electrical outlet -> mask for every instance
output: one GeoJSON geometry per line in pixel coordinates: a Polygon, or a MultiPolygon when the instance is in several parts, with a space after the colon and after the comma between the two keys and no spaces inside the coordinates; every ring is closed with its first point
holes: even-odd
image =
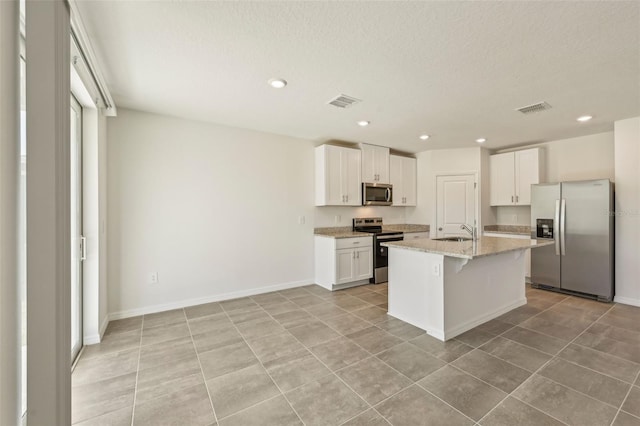
{"type": "Polygon", "coordinates": [[[518,218],[517,214],[513,214],[512,217],[512,223],[514,224],[518,223],[518,218]]]}
{"type": "Polygon", "coordinates": [[[337,224],[341,222],[341,216],[339,215],[335,215],[334,222],[337,224]]]}
{"type": "Polygon", "coordinates": [[[433,267],[433,275],[436,276],[440,276],[440,264],[434,264],[433,267]]]}
{"type": "Polygon", "coordinates": [[[159,280],[158,279],[158,273],[156,272],[154,272],[149,275],[149,284],[157,284],[159,280]]]}
{"type": "Polygon", "coordinates": [[[299,216],[298,221],[298,222],[300,225],[304,225],[305,223],[305,216],[299,216]]]}

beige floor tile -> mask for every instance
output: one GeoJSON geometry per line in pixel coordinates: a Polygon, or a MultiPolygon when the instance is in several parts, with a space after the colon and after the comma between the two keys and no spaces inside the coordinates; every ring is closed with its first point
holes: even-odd
{"type": "Polygon", "coordinates": [[[320,321],[314,321],[303,325],[289,329],[289,332],[303,344],[308,347],[316,346],[317,345],[339,337],[339,334],[320,321]]]}
{"type": "Polygon", "coordinates": [[[418,381],[444,366],[446,362],[436,358],[412,345],[408,343],[403,343],[392,348],[377,355],[377,357],[395,369],[414,381],[418,381]]]}
{"type": "Polygon", "coordinates": [[[207,381],[207,385],[216,416],[220,419],[227,417],[236,413],[241,410],[259,403],[280,394],[280,392],[262,366],[257,363],[251,366],[207,381]]]}
{"type": "Polygon", "coordinates": [[[204,426],[216,423],[205,384],[201,384],[172,394],[168,394],[136,405],[133,420],[133,425],[158,425],[185,425],[196,426],[200,425],[204,426]]]}
{"type": "Polygon", "coordinates": [[[107,413],[78,423],[74,423],[74,426],[130,426],[132,421],[133,405],[125,408],[107,413]]]}
{"type": "Polygon", "coordinates": [[[620,411],[612,425],[613,426],[640,426],[640,418],[633,416],[622,411],[620,411]]]}
{"type": "Polygon", "coordinates": [[[506,331],[514,327],[514,325],[510,323],[504,322],[498,319],[494,319],[480,325],[476,328],[485,332],[496,335],[500,335],[506,331]]]}
{"type": "Polygon", "coordinates": [[[370,405],[374,405],[389,397],[412,384],[413,382],[387,365],[376,357],[370,357],[343,369],[335,373],[370,405]]]}
{"type": "Polygon", "coordinates": [[[125,408],[131,413],[134,400],[135,387],[136,381],[136,372],[123,375],[87,384],[72,387],[72,423],[80,422],[115,411],[125,408]]]}
{"type": "Polygon", "coordinates": [[[480,425],[487,426],[561,426],[563,423],[536,409],[512,397],[508,397],[488,415],[480,421],[480,425]]]}
{"type": "Polygon", "coordinates": [[[453,340],[443,342],[431,336],[425,334],[409,341],[412,344],[437,358],[447,362],[451,362],[472,350],[473,348],[459,341],[453,340]]]}
{"type": "Polygon", "coordinates": [[[627,398],[622,406],[622,410],[637,417],[640,417],[640,387],[634,385],[627,398]]]}
{"type": "Polygon", "coordinates": [[[640,345],[627,343],[622,341],[611,339],[605,336],[588,333],[584,333],[575,340],[574,343],[584,346],[612,355],[640,364],[640,345]]]}
{"type": "Polygon", "coordinates": [[[357,297],[351,296],[345,295],[347,296],[334,300],[335,304],[346,311],[350,312],[367,307],[372,305],[357,297]]]}
{"type": "Polygon", "coordinates": [[[557,419],[569,424],[578,425],[607,425],[612,422],[617,412],[616,408],[588,397],[543,377],[535,375],[516,391],[513,396],[552,416],[557,419]]]}
{"type": "Polygon", "coordinates": [[[327,425],[338,425],[355,416],[369,408],[367,404],[334,375],[330,375],[291,391],[285,395],[306,426],[327,425]]]}
{"type": "Polygon", "coordinates": [[[98,357],[86,359],[81,358],[78,362],[72,375],[72,382],[73,386],[81,385],[119,376],[136,371],[138,366],[139,350],[134,348],[133,350],[111,353],[98,357]]]}
{"type": "Polygon", "coordinates": [[[191,336],[188,336],[176,339],[142,347],[140,353],[140,363],[138,368],[141,370],[156,366],[173,362],[185,358],[195,358],[195,350],[191,336]]]}
{"type": "Polygon", "coordinates": [[[598,322],[592,324],[592,326],[588,328],[586,332],[588,333],[606,337],[612,339],[634,345],[640,345],[640,332],[638,332],[609,325],[598,322]]]}
{"type": "Polygon", "coordinates": [[[321,320],[338,317],[339,316],[344,315],[348,312],[331,303],[327,301],[327,303],[306,308],[309,313],[321,320]]]}
{"type": "Polygon", "coordinates": [[[307,350],[304,349],[300,351],[286,355],[263,364],[273,379],[282,391],[285,392],[330,374],[331,372],[307,350]]]}
{"type": "Polygon", "coordinates": [[[568,341],[563,340],[521,327],[514,327],[501,335],[501,336],[546,353],[551,355],[555,355],[567,345],[568,341]]]}
{"type": "Polygon", "coordinates": [[[295,298],[298,297],[302,297],[310,295],[311,293],[306,290],[307,289],[300,287],[296,287],[298,288],[293,288],[279,291],[279,295],[280,294],[289,299],[295,298]]]}
{"type": "Polygon", "coordinates": [[[287,301],[285,302],[263,306],[263,309],[272,316],[275,315],[294,310],[299,310],[300,307],[287,299],[287,301]]]}
{"type": "Polygon", "coordinates": [[[177,323],[174,323],[167,325],[158,326],[151,328],[144,327],[141,342],[142,345],[149,345],[171,340],[191,335],[186,321],[177,323]]]}
{"type": "Polygon", "coordinates": [[[375,325],[380,328],[392,335],[400,338],[404,340],[409,340],[425,334],[425,331],[388,315],[384,320],[376,322],[375,325]]]}
{"type": "Polygon", "coordinates": [[[479,347],[488,342],[496,337],[494,334],[489,333],[477,328],[474,328],[462,334],[457,336],[455,339],[473,347],[479,347]]]}
{"type": "Polygon", "coordinates": [[[531,372],[534,372],[550,359],[552,356],[529,347],[520,344],[512,340],[501,337],[497,337],[479,348],[480,349],[494,356],[531,372]]]}
{"type": "Polygon", "coordinates": [[[328,367],[333,371],[335,371],[367,358],[369,353],[345,337],[340,337],[310,348],[308,349],[328,367]]]}
{"type": "Polygon", "coordinates": [[[215,330],[219,330],[225,328],[234,328],[234,326],[225,313],[208,316],[195,318],[188,321],[188,325],[191,333],[193,335],[215,330]]]}
{"type": "Polygon", "coordinates": [[[289,300],[281,295],[277,293],[266,293],[264,294],[256,295],[251,297],[252,300],[261,306],[267,306],[285,302],[289,300]]]}
{"type": "Polygon", "coordinates": [[[309,294],[303,296],[295,297],[290,299],[292,302],[303,308],[306,308],[326,303],[325,299],[309,294]]]}
{"type": "Polygon", "coordinates": [[[525,328],[567,341],[573,340],[576,337],[586,329],[590,323],[581,329],[576,329],[572,327],[568,327],[552,320],[540,316],[536,316],[519,324],[519,326],[525,328]]]}
{"type": "Polygon", "coordinates": [[[372,354],[376,354],[390,348],[403,342],[403,340],[388,333],[376,327],[370,327],[363,330],[350,334],[346,336],[360,346],[372,354]]]}
{"type": "Polygon", "coordinates": [[[444,425],[450,426],[465,425],[474,425],[473,421],[416,385],[414,385],[383,402],[375,407],[377,411],[389,421],[393,426],[421,426],[444,425]]]}
{"type": "Polygon", "coordinates": [[[259,320],[266,320],[270,319],[270,315],[259,306],[257,304],[255,307],[253,306],[246,309],[238,309],[227,312],[228,317],[234,324],[238,325],[242,323],[251,322],[255,322],[259,320]]]}
{"type": "Polygon", "coordinates": [[[319,285],[314,284],[307,286],[303,287],[305,290],[314,295],[320,297],[326,297],[332,294],[333,292],[319,285]]]}
{"type": "Polygon", "coordinates": [[[385,303],[387,303],[387,295],[375,292],[373,293],[365,293],[355,296],[373,305],[377,305],[385,303]]]}
{"type": "Polygon", "coordinates": [[[365,307],[365,308],[352,311],[352,314],[358,317],[375,324],[376,323],[387,320],[388,319],[387,310],[376,306],[365,307]]]}
{"type": "Polygon", "coordinates": [[[200,353],[244,342],[244,338],[240,334],[235,327],[231,326],[213,330],[198,334],[192,336],[195,346],[197,352],[200,353]]]}
{"type": "Polygon", "coordinates": [[[204,352],[199,354],[199,357],[205,379],[207,380],[242,369],[259,362],[247,344],[243,342],[235,344],[230,345],[204,352]]]}
{"type": "Polygon", "coordinates": [[[280,333],[286,330],[274,320],[269,318],[244,322],[236,324],[239,331],[245,339],[257,338],[280,333]]]}
{"type": "Polygon", "coordinates": [[[203,382],[200,366],[194,353],[194,356],[189,357],[145,369],[138,372],[138,381],[136,399],[139,402],[146,401],[168,393],[172,393],[182,389],[186,389],[203,382]]]}
{"type": "Polygon", "coordinates": [[[285,332],[256,339],[250,339],[247,342],[262,363],[266,363],[287,355],[304,349],[304,346],[294,337],[290,333],[285,331],[285,332]]]}
{"type": "Polygon", "coordinates": [[[288,329],[296,327],[310,323],[316,321],[315,317],[305,310],[301,309],[298,309],[290,311],[273,315],[273,319],[274,319],[285,328],[288,329]]]}
{"type": "Polygon", "coordinates": [[[507,394],[483,382],[456,368],[447,365],[418,382],[419,385],[446,402],[467,416],[477,421],[484,416],[507,396],[507,394]]]}
{"type": "Polygon", "coordinates": [[[614,356],[572,343],[568,347],[558,354],[559,357],[596,371],[613,377],[628,383],[632,383],[640,369],[640,365],[634,363],[614,356]]]}
{"type": "Polygon", "coordinates": [[[150,314],[144,315],[143,324],[143,329],[151,328],[161,326],[167,326],[172,324],[181,323],[187,320],[183,309],[176,309],[173,310],[150,314]]]}
{"type": "Polygon", "coordinates": [[[206,316],[222,313],[223,312],[222,308],[218,302],[209,303],[188,307],[184,309],[187,319],[191,319],[206,316]]]}
{"type": "Polygon", "coordinates": [[[246,298],[241,298],[224,301],[219,302],[220,306],[222,307],[224,311],[229,312],[240,309],[245,309],[253,307],[258,307],[259,305],[253,301],[252,297],[244,297],[246,298]]]}
{"type": "Polygon", "coordinates": [[[522,369],[490,355],[483,351],[478,350],[474,350],[453,362],[452,365],[508,393],[513,391],[531,375],[531,372],[522,369]]]}
{"type": "Polygon", "coordinates": [[[343,424],[343,426],[389,426],[389,424],[375,409],[371,409],[357,416],[343,424]]]}
{"type": "Polygon", "coordinates": [[[105,332],[105,337],[111,334],[135,331],[140,331],[142,328],[142,316],[136,316],[138,317],[133,317],[110,321],[105,332]]]}
{"type": "Polygon", "coordinates": [[[223,419],[219,422],[220,426],[264,426],[268,425],[281,426],[294,426],[303,425],[300,419],[283,396],[279,396],[242,411],[232,416],[223,419]]]}
{"type": "Polygon", "coordinates": [[[84,347],[82,355],[83,360],[115,352],[125,351],[132,349],[136,349],[140,346],[142,329],[138,328],[137,330],[126,332],[116,332],[104,335],[103,339],[99,344],[88,345],[84,347]]]}
{"type": "Polygon", "coordinates": [[[531,306],[523,305],[504,314],[497,318],[500,321],[517,325],[542,312],[540,309],[531,306]]]}
{"type": "Polygon", "coordinates": [[[364,329],[372,326],[372,324],[367,321],[361,319],[351,314],[345,314],[347,315],[338,316],[333,318],[325,319],[324,318],[323,322],[336,331],[343,335],[347,335],[364,329]]]}

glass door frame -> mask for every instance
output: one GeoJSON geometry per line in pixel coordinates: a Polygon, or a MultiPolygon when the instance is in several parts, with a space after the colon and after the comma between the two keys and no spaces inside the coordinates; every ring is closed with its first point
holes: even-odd
{"type": "Polygon", "coordinates": [[[71,237],[71,299],[72,326],[71,335],[71,360],[73,364],[83,346],[83,262],[86,245],[83,235],[83,203],[82,192],[83,188],[82,155],[82,106],[73,95],[70,95],[71,116],[70,143],[71,167],[71,237]],[[73,120],[75,116],[75,124],[73,120]]]}

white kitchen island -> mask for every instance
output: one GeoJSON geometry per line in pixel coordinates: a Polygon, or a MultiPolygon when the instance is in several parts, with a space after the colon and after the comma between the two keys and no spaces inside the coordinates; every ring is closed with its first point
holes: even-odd
{"type": "Polygon", "coordinates": [[[469,241],[457,242],[426,239],[383,243],[389,250],[388,314],[422,329],[432,336],[445,341],[526,303],[525,288],[525,251],[554,243],[519,239],[484,237],[475,242],[469,241]]]}

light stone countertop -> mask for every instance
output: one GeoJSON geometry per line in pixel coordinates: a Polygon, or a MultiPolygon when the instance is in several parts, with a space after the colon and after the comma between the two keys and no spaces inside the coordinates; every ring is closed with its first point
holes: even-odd
{"type": "Polygon", "coordinates": [[[350,226],[348,227],[338,227],[316,228],[314,230],[314,235],[329,238],[341,239],[342,238],[351,238],[373,236],[373,233],[358,232],[354,232],[350,226]]]}
{"type": "Polygon", "coordinates": [[[390,225],[383,225],[382,227],[384,231],[389,231],[409,233],[424,232],[430,232],[430,225],[406,224],[392,224],[390,225]]]}
{"type": "Polygon", "coordinates": [[[509,225],[485,225],[484,228],[484,232],[494,233],[507,234],[525,235],[530,236],[531,234],[531,226],[509,225]]]}
{"type": "Polygon", "coordinates": [[[445,241],[441,241],[429,239],[417,239],[406,241],[390,242],[381,244],[382,246],[438,254],[446,256],[467,259],[472,259],[512,251],[538,247],[554,244],[554,241],[542,241],[510,238],[494,237],[482,237],[475,242],[469,241],[459,242],[445,241]]]}

